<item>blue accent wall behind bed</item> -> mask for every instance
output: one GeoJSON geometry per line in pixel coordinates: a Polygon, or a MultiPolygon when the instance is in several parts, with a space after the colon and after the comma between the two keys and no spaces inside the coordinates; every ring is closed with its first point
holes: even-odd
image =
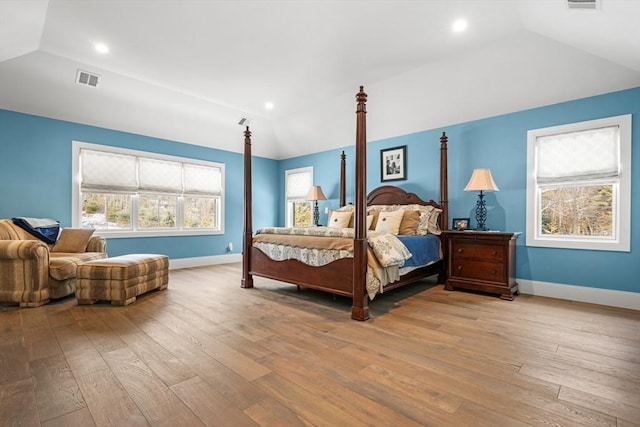
{"type": "MultiPolygon", "coordinates": [[[[624,291],[640,292],[640,88],[627,90],[443,127],[367,143],[367,191],[384,184],[380,179],[380,150],[398,146],[407,146],[407,180],[388,183],[416,193],[423,198],[439,200],[439,138],[444,130],[448,135],[449,222],[451,228],[451,218],[471,218],[471,228],[475,227],[475,206],[478,192],[463,192],[474,168],[490,168],[500,191],[486,194],[488,210],[487,227],[491,229],[519,232],[523,233],[517,241],[517,277],[522,279],[624,291]],[[527,146],[527,130],[619,115],[632,114],[632,159],[631,252],[594,251],[529,247],[525,246],[527,146]]],[[[335,210],[338,206],[339,155],[343,148],[280,161],[280,177],[284,176],[284,169],[314,165],[315,185],[321,185],[329,200],[320,203],[321,223],[326,223],[325,206],[335,210]]],[[[354,187],[354,153],[352,141],[346,141],[344,149],[347,155],[347,201],[353,201],[354,187]]],[[[279,219],[284,222],[284,204],[281,202],[279,219]]],[[[282,181],[280,187],[280,198],[284,198],[282,181]]]]}

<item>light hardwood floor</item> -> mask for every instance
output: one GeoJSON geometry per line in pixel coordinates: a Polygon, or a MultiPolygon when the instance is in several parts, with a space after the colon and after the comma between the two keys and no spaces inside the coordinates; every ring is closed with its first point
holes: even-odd
{"type": "Polygon", "coordinates": [[[379,296],[371,304],[372,320],[364,322],[351,321],[349,300],[255,277],[255,289],[240,289],[240,264],[171,271],[169,290],[148,293],[126,308],[108,305],[78,306],[72,297],[30,310],[0,304],[0,426],[122,426],[153,425],[176,426],[526,426],[640,426],[640,312],[523,295],[510,302],[487,295],[444,291],[440,285],[423,282],[379,296]]]}

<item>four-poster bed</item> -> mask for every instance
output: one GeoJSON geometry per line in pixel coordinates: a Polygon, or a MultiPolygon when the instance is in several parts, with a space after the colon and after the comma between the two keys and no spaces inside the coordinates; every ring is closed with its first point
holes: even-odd
{"type": "MultiPolygon", "coordinates": [[[[242,279],[241,285],[244,289],[253,287],[253,275],[261,276],[352,298],[352,318],[360,321],[369,319],[368,299],[374,295],[366,292],[369,285],[367,274],[371,266],[371,249],[368,240],[378,239],[377,232],[367,231],[368,207],[386,208],[379,205],[392,205],[394,210],[406,207],[436,214],[437,227],[446,231],[448,222],[447,177],[447,138],[443,131],[440,141],[440,203],[430,200],[426,202],[416,195],[393,186],[382,186],[366,194],[366,94],[361,86],[357,96],[355,162],[355,204],[353,208],[353,230],[340,236],[348,238],[349,257],[337,259],[323,266],[312,266],[295,259],[273,260],[255,244],[252,225],[251,152],[251,133],[248,126],[244,132],[245,138],[244,164],[245,196],[242,279]]],[[[394,289],[430,276],[437,274],[439,283],[444,283],[446,276],[445,256],[439,256],[431,264],[418,266],[399,276],[392,271],[393,282],[381,284],[380,292],[394,289]]],[[[340,187],[340,206],[345,206],[345,157],[344,152],[341,156],[340,187]]],[[[317,234],[316,230],[308,229],[293,234],[317,234]]],[[[443,244],[441,250],[446,250],[443,244]]]]}

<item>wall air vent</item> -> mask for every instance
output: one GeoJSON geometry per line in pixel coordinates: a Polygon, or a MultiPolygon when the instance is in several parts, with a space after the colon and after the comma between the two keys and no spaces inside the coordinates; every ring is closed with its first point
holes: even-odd
{"type": "Polygon", "coordinates": [[[99,83],[100,76],[96,74],[81,70],[77,70],[76,83],[92,87],[97,87],[99,83]]]}
{"type": "Polygon", "coordinates": [[[568,9],[591,10],[600,9],[600,0],[566,0],[567,2],[568,9]]]}
{"type": "Polygon", "coordinates": [[[241,117],[238,121],[238,125],[244,126],[248,126],[249,125],[251,121],[249,118],[245,117],[241,117]]]}

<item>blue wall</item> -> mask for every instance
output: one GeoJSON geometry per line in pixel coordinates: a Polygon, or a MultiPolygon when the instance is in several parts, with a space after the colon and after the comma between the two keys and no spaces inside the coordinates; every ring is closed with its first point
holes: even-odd
{"type": "MultiPolygon", "coordinates": [[[[227,243],[232,242],[236,253],[240,252],[243,228],[243,158],[242,154],[67,122],[30,115],[0,110],[0,218],[9,218],[18,216],[55,218],[65,227],[71,226],[72,148],[73,140],[225,163],[225,235],[136,238],[108,238],[107,249],[110,256],[132,253],[163,253],[174,259],[226,254],[227,243]]],[[[254,227],[274,224],[277,220],[278,201],[272,190],[278,184],[278,161],[254,156],[253,161],[254,203],[254,227]]],[[[240,129],[238,135],[238,145],[242,144],[243,135],[240,129]]]]}
{"type": "MultiPolygon", "coordinates": [[[[628,90],[439,128],[367,143],[367,192],[383,184],[380,180],[380,149],[407,145],[407,180],[390,182],[425,199],[439,200],[439,137],[444,130],[449,138],[448,150],[449,162],[449,221],[456,217],[471,217],[471,227],[475,227],[475,206],[478,192],[463,192],[464,188],[474,168],[490,168],[500,191],[487,194],[488,216],[487,227],[492,229],[523,232],[517,242],[517,278],[530,280],[636,292],[640,292],[640,195],[640,88],[628,90]],[[632,114],[632,175],[631,252],[615,252],[525,247],[526,200],[527,130],[619,115],[632,114]]],[[[338,208],[338,190],[340,149],[280,161],[280,200],[284,200],[284,170],[306,166],[314,166],[314,184],[321,185],[329,201],[319,203],[321,213],[320,222],[326,223],[325,207],[338,208]]],[[[354,148],[350,146],[344,148],[347,158],[347,201],[353,201],[354,187],[354,148]]],[[[280,206],[279,222],[284,223],[284,202],[280,206]]]]}
{"type": "MultiPolygon", "coordinates": [[[[468,217],[473,218],[477,194],[462,191],[474,168],[489,167],[500,190],[487,196],[489,212],[487,227],[494,229],[523,232],[517,243],[517,276],[522,279],[636,292],[640,292],[640,197],[638,193],[640,186],[640,88],[628,90],[395,137],[368,143],[367,191],[380,185],[380,149],[407,145],[407,180],[390,183],[427,198],[439,199],[439,137],[444,130],[449,138],[449,218],[468,217]],[[630,113],[633,114],[632,153],[632,202],[631,253],[525,247],[526,157],[527,130],[630,113]]],[[[227,242],[232,242],[238,253],[242,241],[243,221],[243,166],[241,154],[12,112],[0,109],[0,218],[19,216],[57,218],[65,226],[71,226],[71,142],[75,140],[226,163],[226,184],[225,235],[203,236],[108,239],[108,253],[113,256],[126,253],[162,252],[175,259],[225,254],[227,242]]],[[[343,149],[339,149],[279,161],[253,157],[253,228],[284,223],[284,170],[314,165],[315,184],[322,186],[328,200],[320,203],[321,222],[326,223],[325,207],[337,209],[340,153],[343,149]]],[[[344,148],[347,158],[347,202],[354,200],[354,148],[350,145],[344,148]]],[[[239,131],[239,144],[243,137],[239,131]]]]}

